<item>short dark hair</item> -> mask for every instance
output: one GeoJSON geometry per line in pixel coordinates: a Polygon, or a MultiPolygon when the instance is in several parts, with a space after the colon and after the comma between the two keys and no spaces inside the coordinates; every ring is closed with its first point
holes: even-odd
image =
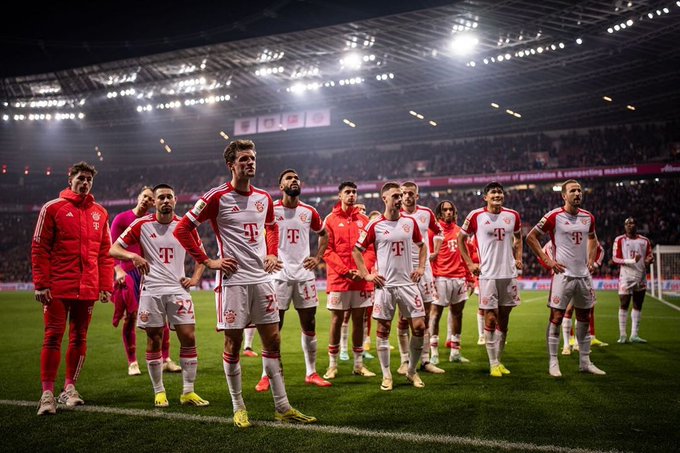
{"type": "Polygon", "coordinates": [[[154,188],[151,186],[145,185],[139,190],[138,194],[141,195],[144,191],[149,190],[154,191],[154,188]]]}
{"type": "Polygon", "coordinates": [[[408,187],[413,189],[417,192],[419,189],[418,185],[415,182],[411,181],[406,181],[401,184],[401,187],[408,187]]]}
{"type": "Polygon", "coordinates": [[[90,172],[94,178],[97,173],[97,171],[93,165],[91,165],[84,161],[79,162],[74,164],[69,168],[69,172],[68,174],[69,178],[74,176],[80,172],[90,172]]]}
{"type": "Polygon", "coordinates": [[[162,183],[155,185],[152,189],[154,193],[154,195],[156,191],[160,189],[169,189],[173,191],[174,193],[174,188],[168,184],[164,183],[162,183]]]}
{"type": "Polygon", "coordinates": [[[233,163],[235,162],[237,153],[240,151],[252,150],[255,151],[255,143],[251,140],[236,140],[229,143],[229,144],[225,149],[223,154],[226,164],[233,163]]]}
{"type": "Polygon", "coordinates": [[[283,177],[288,173],[294,173],[299,176],[296,170],[291,168],[290,168],[283,170],[280,174],[278,180],[278,184],[281,184],[283,177]]]}
{"type": "Polygon", "coordinates": [[[504,189],[502,185],[497,181],[491,181],[484,187],[483,192],[485,196],[491,189],[498,188],[504,192],[504,189]]]}
{"type": "Polygon", "coordinates": [[[380,192],[381,197],[383,194],[391,189],[400,189],[400,185],[398,183],[394,182],[388,182],[383,185],[380,192]]]}
{"type": "Polygon", "coordinates": [[[577,180],[573,179],[570,179],[561,184],[561,192],[562,194],[566,193],[567,188],[566,190],[568,184],[580,184],[577,180]]]}
{"type": "Polygon", "coordinates": [[[636,223],[636,219],[634,217],[630,216],[624,220],[624,224],[627,223],[636,223]]]}
{"type": "Polygon", "coordinates": [[[357,186],[354,182],[350,181],[343,181],[345,182],[341,182],[338,187],[338,192],[342,192],[345,187],[351,187],[349,188],[357,189],[357,186]]]}
{"type": "Polygon", "coordinates": [[[438,204],[435,209],[435,214],[437,219],[439,219],[443,218],[443,206],[446,202],[447,203],[451,204],[452,207],[454,212],[454,216],[457,215],[457,209],[454,203],[450,200],[443,200],[438,203],[438,204]]]}

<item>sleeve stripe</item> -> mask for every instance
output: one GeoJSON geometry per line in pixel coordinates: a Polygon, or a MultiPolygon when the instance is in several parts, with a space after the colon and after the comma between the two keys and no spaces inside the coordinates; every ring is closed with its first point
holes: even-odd
{"type": "Polygon", "coordinates": [[[57,198],[46,203],[41,210],[37,224],[34,233],[33,240],[39,244],[43,227],[46,214],[49,207],[54,204],[60,201],[64,200],[60,198],[57,198]]]}

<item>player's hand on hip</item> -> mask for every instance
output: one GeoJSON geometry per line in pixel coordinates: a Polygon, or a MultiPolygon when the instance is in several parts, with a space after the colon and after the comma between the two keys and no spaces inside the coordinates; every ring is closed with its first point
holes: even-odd
{"type": "Polygon", "coordinates": [[[272,273],[281,270],[283,267],[283,262],[273,255],[266,255],[264,262],[264,270],[268,273],[272,273]]]}
{"type": "Polygon", "coordinates": [[[138,255],[135,255],[132,259],[133,265],[139,270],[142,275],[147,275],[150,269],[149,263],[142,257],[138,255]]]}
{"type": "Polygon", "coordinates": [[[562,273],[566,270],[565,266],[560,263],[556,261],[548,260],[546,263],[551,270],[556,274],[562,273]]]}
{"type": "Polygon", "coordinates": [[[379,288],[383,288],[386,282],[384,277],[382,275],[376,274],[370,273],[372,274],[367,274],[364,279],[368,282],[372,282],[375,286],[379,288]]]}
{"type": "Polygon", "coordinates": [[[107,303],[110,302],[111,294],[111,292],[107,291],[100,291],[99,300],[99,301],[103,303],[107,303]]]}
{"type": "Polygon", "coordinates": [[[317,268],[319,264],[319,259],[315,257],[308,257],[303,261],[303,265],[306,270],[313,270],[317,268]]]}
{"type": "Polygon", "coordinates": [[[34,293],[35,300],[39,302],[44,305],[49,305],[52,301],[53,299],[51,295],[51,290],[48,288],[41,290],[35,290],[34,293]]]}
{"type": "Polygon", "coordinates": [[[411,280],[416,283],[421,279],[424,274],[424,269],[419,267],[420,268],[415,269],[411,274],[411,280]]]}

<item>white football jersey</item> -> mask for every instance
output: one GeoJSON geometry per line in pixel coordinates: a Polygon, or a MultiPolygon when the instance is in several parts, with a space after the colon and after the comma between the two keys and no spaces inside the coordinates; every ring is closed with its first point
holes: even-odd
{"type": "Polygon", "coordinates": [[[540,233],[549,234],[554,248],[555,260],[566,267],[565,275],[571,277],[585,277],[590,275],[588,268],[588,253],[587,249],[589,234],[595,233],[595,218],[590,212],[580,209],[576,215],[572,215],[561,207],[548,212],[535,227],[540,233]]]}
{"type": "MultiPolygon", "coordinates": [[[[172,233],[180,220],[176,215],[170,223],[166,224],[159,223],[153,213],[136,219],[119,237],[117,243],[124,248],[137,244],[141,247],[142,256],[146,259],[150,267],[149,273],[143,276],[141,287],[142,294],[159,295],[181,294],[188,296],[188,291],[181,286],[180,280],[185,277],[185,250],[172,233]]],[[[201,244],[197,231],[193,229],[192,234],[197,243],[201,244]]]]}
{"type": "Polygon", "coordinates": [[[377,273],[385,278],[387,287],[410,285],[415,284],[411,279],[411,275],[414,269],[412,258],[412,248],[417,248],[416,245],[424,242],[416,221],[411,217],[402,215],[395,221],[388,220],[382,215],[370,222],[361,233],[355,247],[364,252],[370,244],[375,244],[376,256],[376,267],[377,273]]]}
{"type": "MultiPolygon", "coordinates": [[[[422,238],[428,238],[428,231],[432,231],[435,239],[443,240],[443,232],[441,227],[437,221],[435,216],[431,209],[417,205],[416,206],[416,211],[412,214],[402,209],[402,214],[414,218],[420,231],[422,238]]],[[[419,251],[418,247],[413,247],[412,253],[412,257],[414,268],[418,266],[419,256],[419,251]]],[[[431,272],[431,267],[429,259],[430,253],[429,248],[426,247],[427,251],[426,269],[426,273],[431,272]]]]}
{"type": "Polygon", "coordinates": [[[303,263],[306,258],[310,256],[310,231],[317,233],[323,230],[323,225],[317,210],[311,206],[301,202],[294,208],[288,208],[283,205],[281,200],[277,200],[274,204],[274,213],[279,229],[279,236],[278,257],[283,263],[283,269],[273,274],[274,279],[283,281],[300,282],[315,279],[314,272],[304,268],[303,263]]]}
{"type": "Polygon", "coordinates": [[[490,212],[484,207],[470,212],[466,218],[461,230],[465,235],[475,235],[478,247],[481,273],[479,279],[498,279],[515,278],[517,274],[513,250],[514,234],[521,230],[521,220],[518,212],[510,209],[502,208],[498,215],[490,212]]]}
{"type": "Polygon", "coordinates": [[[265,239],[265,225],[274,225],[275,221],[272,197],[266,192],[251,186],[249,193],[242,193],[235,190],[229,182],[209,191],[201,197],[192,209],[187,212],[187,216],[196,226],[209,219],[217,238],[219,257],[232,257],[238,261],[238,270],[229,277],[218,272],[218,277],[224,286],[253,284],[273,281],[272,277],[264,269],[264,259],[267,254],[265,239]]]}
{"type": "Polygon", "coordinates": [[[652,254],[652,248],[649,239],[642,235],[638,235],[634,238],[630,238],[624,234],[616,237],[613,246],[613,261],[620,266],[620,279],[630,281],[640,281],[646,279],[646,268],[645,259],[652,254]],[[635,258],[636,254],[641,257],[636,263],[635,258]]]}

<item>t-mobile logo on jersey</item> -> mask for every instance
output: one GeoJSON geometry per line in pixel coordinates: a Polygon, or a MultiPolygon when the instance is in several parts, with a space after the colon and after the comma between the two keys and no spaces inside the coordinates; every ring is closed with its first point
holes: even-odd
{"type": "Polygon", "coordinates": [[[299,229],[290,229],[288,230],[287,231],[287,238],[291,244],[295,244],[299,241],[300,237],[300,233],[299,229]]]}
{"type": "Polygon", "coordinates": [[[572,232],[572,240],[574,243],[574,244],[578,245],[582,243],[583,235],[583,233],[581,232],[572,232]]]}
{"type": "Polygon", "coordinates": [[[159,256],[162,261],[166,264],[169,264],[174,258],[174,248],[168,247],[162,247],[160,248],[159,249],[159,256]]]}
{"type": "Polygon", "coordinates": [[[257,227],[257,223],[245,223],[244,226],[244,231],[245,235],[248,239],[248,242],[253,243],[257,242],[257,237],[259,236],[259,232],[257,227]]]}
{"type": "Polygon", "coordinates": [[[494,228],[494,235],[498,241],[503,241],[505,237],[506,232],[504,228],[494,228]]]}
{"type": "Polygon", "coordinates": [[[404,242],[402,241],[398,241],[396,242],[392,242],[392,246],[391,249],[395,256],[400,256],[403,254],[404,248],[404,242]]]}
{"type": "Polygon", "coordinates": [[[448,240],[447,243],[448,247],[451,252],[456,252],[458,245],[457,240],[448,240]]]}

